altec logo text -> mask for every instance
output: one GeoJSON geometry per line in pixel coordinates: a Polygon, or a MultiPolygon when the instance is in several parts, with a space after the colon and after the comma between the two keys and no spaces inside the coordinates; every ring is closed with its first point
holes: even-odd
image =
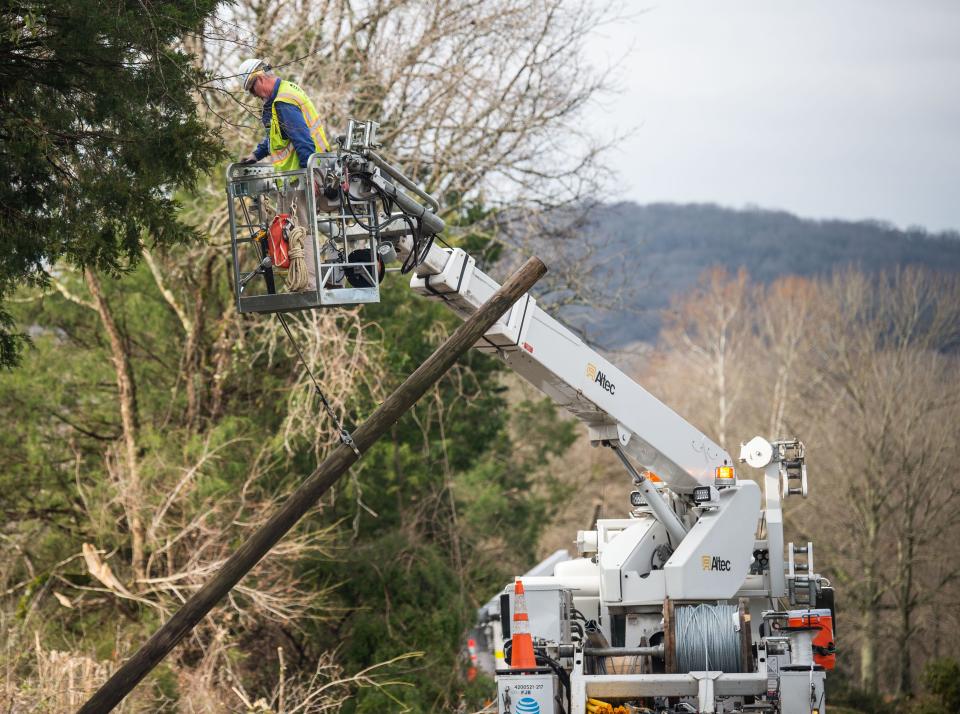
{"type": "Polygon", "coordinates": [[[703,571],[729,571],[732,569],[730,560],[724,559],[714,556],[705,555],[701,557],[702,567],[703,571]]]}
{"type": "Polygon", "coordinates": [[[615,394],[616,386],[615,384],[611,382],[603,372],[598,370],[594,364],[588,363],[586,370],[586,376],[595,383],[600,385],[600,387],[612,395],[615,394]]]}

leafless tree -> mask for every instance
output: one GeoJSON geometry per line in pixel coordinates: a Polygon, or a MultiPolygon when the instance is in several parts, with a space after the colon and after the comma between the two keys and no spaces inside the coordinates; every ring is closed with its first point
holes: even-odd
{"type": "Polygon", "coordinates": [[[653,389],[730,450],[730,439],[745,439],[767,428],[769,438],[798,435],[808,444],[812,498],[788,510],[788,527],[798,532],[794,540],[817,540],[821,563],[838,586],[842,619],[856,623],[843,629],[841,644],[859,668],[859,684],[869,692],[890,688],[909,695],[916,675],[915,659],[934,648],[943,654],[942,617],[956,601],[955,587],[960,571],[952,555],[959,529],[956,427],[960,397],[960,365],[954,353],[960,329],[960,283],[954,279],[913,268],[870,277],[852,270],[814,281],[786,277],[765,288],[716,272],[668,316],[662,346],[645,375],[653,389]],[[887,635],[897,646],[885,650],[881,646],[887,635]]]}
{"type": "MultiPolygon", "coordinates": [[[[603,68],[592,66],[583,52],[584,38],[594,29],[617,18],[614,3],[583,5],[564,0],[495,0],[488,2],[425,0],[329,0],[314,4],[244,0],[209,25],[203,42],[204,64],[217,78],[200,95],[227,142],[243,154],[261,137],[259,104],[235,92],[238,60],[253,55],[269,58],[279,75],[303,86],[324,117],[331,141],[351,117],[379,120],[385,153],[440,200],[448,223],[447,240],[481,236],[523,254],[547,248],[555,255],[547,284],[550,302],[589,301],[610,304],[616,300],[595,287],[592,250],[583,238],[586,216],[607,185],[608,174],[600,157],[619,137],[596,137],[582,122],[582,109],[606,88],[603,68]]],[[[221,226],[223,209],[208,209],[221,226]]],[[[613,258],[606,267],[611,275],[620,270],[613,258]]]]}
{"type": "Polygon", "coordinates": [[[671,392],[667,401],[679,409],[696,411],[695,421],[725,448],[733,452],[730,440],[738,437],[731,428],[742,399],[750,372],[744,368],[751,332],[751,296],[747,274],[742,270],[733,278],[721,268],[706,273],[693,293],[671,307],[666,316],[662,339],[668,355],[661,358],[661,369],[673,375],[673,379],[663,383],[671,392]]]}
{"type": "MultiPolygon", "coordinates": [[[[900,654],[896,663],[898,688],[909,694],[913,675],[910,657],[917,609],[926,598],[918,593],[917,571],[937,542],[956,527],[955,507],[958,485],[951,463],[955,436],[949,416],[956,413],[958,397],[955,359],[942,352],[956,342],[960,313],[956,281],[910,268],[875,280],[853,272],[842,273],[820,288],[823,307],[818,320],[819,359],[811,365],[823,380],[817,407],[828,483],[824,507],[838,526],[833,536],[854,546],[832,561],[860,618],[860,684],[869,691],[878,687],[877,618],[888,607],[895,607],[898,620],[892,624],[900,654]],[[838,489],[843,499],[833,500],[838,489]]],[[[950,569],[942,575],[952,579],[957,571],[950,569]]]]}

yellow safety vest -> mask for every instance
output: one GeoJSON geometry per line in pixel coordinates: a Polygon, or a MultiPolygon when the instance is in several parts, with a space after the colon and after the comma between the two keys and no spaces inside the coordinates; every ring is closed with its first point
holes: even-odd
{"type": "Polygon", "coordinates": [[[270,130],[270,146],[271,158],[276,171],[289,171],[301,168],[295,148],[291,140],[282,137],[276,106],[278,102],[285,102],[297,106],[302,113],[313,141],[315,151],[329,151],[330,147],[324,132],[318,112],[311,101],[300,87],[292,82],[281,80],[272,108],[272,116],[270,130]]]}

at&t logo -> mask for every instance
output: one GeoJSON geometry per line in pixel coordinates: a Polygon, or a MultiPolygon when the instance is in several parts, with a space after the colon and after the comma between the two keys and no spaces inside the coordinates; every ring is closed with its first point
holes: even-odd
{"type": "Polygon", "coordinates": [[[520,698],[517,704],[516,710],[517,714],[540,714],[541,710],[539,703],[533,698],[525,695],[524,697],[520,698]]]}

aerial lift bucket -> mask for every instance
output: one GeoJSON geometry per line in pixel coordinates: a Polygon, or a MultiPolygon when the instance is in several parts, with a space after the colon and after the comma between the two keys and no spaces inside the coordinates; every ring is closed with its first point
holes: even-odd
{"type": "Polygon", "coordinates": [[[236,302],[239,312],[279,312],[379,302],[383,267],[375,201],[372,195],[360,193],[363,187],[351,184],[349,191],[340,191],[339,185],[331,185],[338,156],[331,152],[313,153],[304,169],[280,172],[264,164],[230,164],[225,175],[233,261],[233,282],[236,302]],[[287,289],[288,272],[275,264],[267,249],[272,227],[280,217],[297,215],[307,232],[304,237],[306,258],[313,260],[308,273],[316,276],[315,284],[296,292],[287,289]]]}
{"type": "Polygon", "coordinates": [[[350,119],[345,135],[337,138],[338,151],[311,154],[305,168],[281,172],[266,164],[229,164],[225,177],[231,237],[235,297],[239,312],[281,312],[379,302],[381,282],[389,262],[400,261],[399,271],[406,274],[424,263],[430,254],[434,239],[446,226],[438,215],[439,203],[378,153],[377,122],[350,119]],[[295,274],[284,273],[270,242],[283,227],[292,225],[289,236],[304,239],[304,254],[295,258],[307,261],[307,269],[297,261],[295,274]],[[317,276],[316,280],[299,280],[304,274],[317,276]]]}

